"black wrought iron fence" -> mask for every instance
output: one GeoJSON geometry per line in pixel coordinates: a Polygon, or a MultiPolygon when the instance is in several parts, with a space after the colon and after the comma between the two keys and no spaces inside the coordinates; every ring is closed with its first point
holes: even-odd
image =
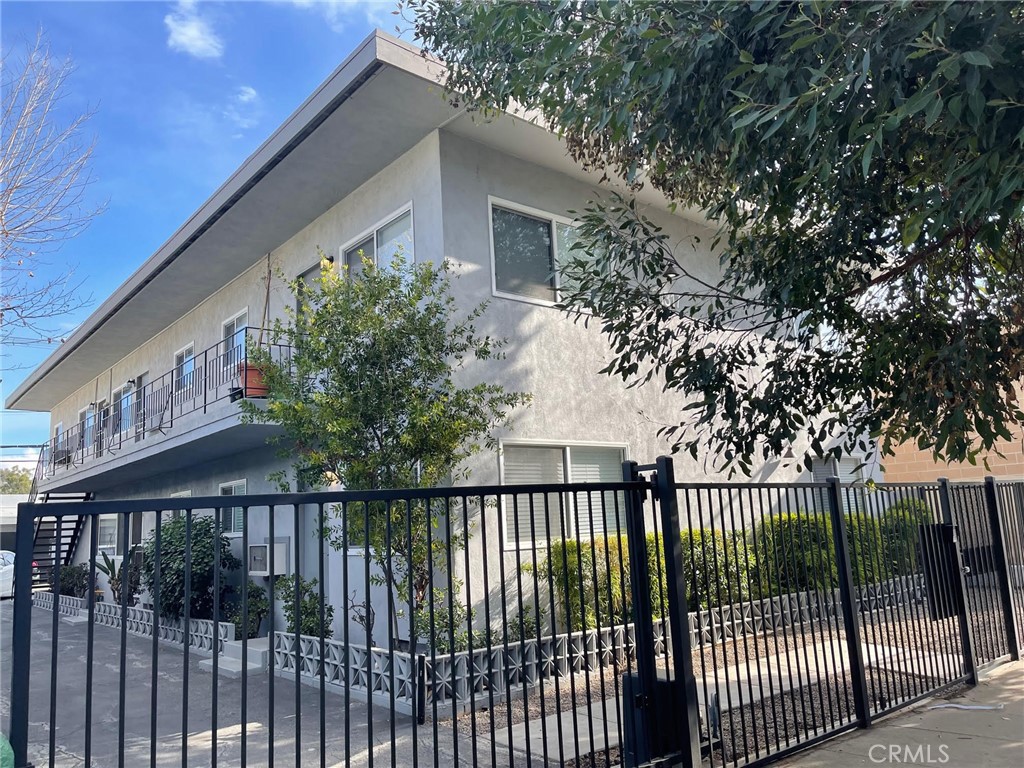
{"type": "Polygon", "coordinates": [[[11,740],[19,765],[137,765],[637,765],[659,758],[694,767],[762,764],[974,677],[976,662],[1018,653],[1024,568],[1024,484],[951,485],[719,484],[674,482],[671,459],[651,466],[626,465],[622,482],[38,504],[21,505],[12,631],[11,740]],[[56,594],[29,592],[32,523],[48,516],[62,526],[80,515],[89,520],[75,564],[55,567],[56,594]],[[119,519],[121,556],[108,563],[98,550],[98,519],[105,514],[119,519]],[[128,531],[139,526],[153,531],[138,553],[128,547],[128,531]],[[960,570],[985,545],[990,553],[982,574],[960,570]],[[1002,640],[989,651],[976,639],[984,633],[1002,640]]]}

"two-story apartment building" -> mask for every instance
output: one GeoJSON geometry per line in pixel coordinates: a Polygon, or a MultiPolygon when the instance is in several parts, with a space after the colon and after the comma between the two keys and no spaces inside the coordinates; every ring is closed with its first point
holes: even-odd
{"type": "MultiPolygon", "coordinates": [[[[655,386],[627,389],[620,380],[597,374],[609,353],[599,330],[575,321],[554,307],[560,291],[554,265],[572,225],[572,214],[599,192],[598,177],[574,164],[557,136],[526,117],[506,115],[486,122],[451,105],[439,89],[438,66],[401,41],[377,32],[369,37],[89,319],[9,396],[9,408],[51,412],[52,437],[40,463],[39,492],[89,492],[95,499],[252,494],[277,490],[267,476],[288,464],[265,444],[275,427],[241,422],[237,399],[258,394],[245,389],[244,360],[266,319],[282,318],[292,299],[285,282],[318,267],[317,247],[340,263],[360,250],[382,262],[400,245],[417,261],[449,259],[455,267],[454,295],[467,308],[490,301],[479,330],[511,340],[507,358],[467,372],[533,395],[533,404],[515,414],[513,429],[497,434],[497,450],[481,452],[470,461],[472,483],[617,480],[623,459],[651,460],[669,447],[657,434],[660,425],[678,420],[682,404],[655,386]]],[[[693,268],[714,276],[718,261],[706,244],[714,240],[699,212],[669,212],[665,200],[647,188],[636,193],[650,215],[669,233],[693,268]]],[[[487,521],[489,541],[506,548],[514,546],[514,512],[506,510],[487,521]]],[[[120,549],[116,519],[100,522],[100,548],[120,549]]],[[[705,464],[679,462],[679,479],[706,478],[705,464]]],[[[792,479],[797,471],[768,464],[758,478],[792,479]]],[[[223,529],[236,536],[241,515],[226,505],[223,529]]],[[[250,542],[266,541],[266,522],[250,521],[250,542]]],[[[128,539],[142,542],[153,522],[137,521],[128,539]]],[[[288,532],[291,519],[283,512],[277,532],[288,532]]]]}

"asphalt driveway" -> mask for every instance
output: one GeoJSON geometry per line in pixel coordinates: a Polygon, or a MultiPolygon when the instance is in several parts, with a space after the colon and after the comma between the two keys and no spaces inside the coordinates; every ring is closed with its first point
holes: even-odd
{"type": "MultiPolygon", "coordinates": [[[[125,650],[124,759],[119,761],[121,639],[119,630],[96,626],[95,633],[92,691],[91,766],[150,766],[152,734],[155,727],[156,766],[242,766],[242,681],[219,678],[215,700],[212,675],[198,667],[201,656],[190,656],[186,683],[184,652],[174,647],[159,646],[157,662],[157,703],[154,722],[151,640],[128,635],[125,650]],[[214,711],[216,715],[216,764],[213,751],[214,711]],[[187,702],[188,724],[183,730],[182,713],[187,702]]],[[[450,722],[423,726],[400,714],[393,717],[387,709],[354,702],[346,710],[343,696],[327,693],[323,715],[326,724],[322,750],[319,689],[300,684],[298,717],[295,684],[277,677],[273,682],[273,719],[270,715],[270,677],[265,673],[249,677],[246,695],[246,766],[413,766],[448,766],[472,763],[465,736],[457,737],[450,722]],[[300,741],[296,760],[296,736],[300,741]]],[[[58,625],[56,720],[52,761],[50,756],[51,614],[36,607],[33,611],[29,742],[31,759],[37,767],[78,768],[85,765],[87,682],[87,623],[58,625]]],[[[10,708],[12,601],[0,602],[0,716],[6,732],[10,708]]],[[[522,761],[500,748],[497,754],[499,765],[522,761]]]]}

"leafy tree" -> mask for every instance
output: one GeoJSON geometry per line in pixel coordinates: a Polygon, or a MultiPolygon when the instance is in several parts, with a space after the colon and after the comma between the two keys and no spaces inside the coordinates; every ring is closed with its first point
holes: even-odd
{"type": "Polygon", "coordinates": [[[10,468],[0,468],[0,493],[5,494],[23,495],[30,493],[33,476],[30,470],[20,467],[12,467],[10,468]]]}
{"type": "Polygon", "coordinates": [[[517,105],[535,111],[563,137],[572,156],[586,167],[659,190],[675,208],[706,214],[722,269],[713,277],[700,272],[630,197],[598,195],[579,215],[580,235],[567,305],[595,313],[615,353],[605,372],[635,383],[656,379],[688,400],[678,422],[663,429],[678,450],[707,451],[723,465],[750,473],[755,460],[782,456],[791,442],[809,433],[810,455],[851,452],[870,434],[886,453],[908,439],[941,458],[974,460],[1024,421],[1018,390],[1024,374],[1024,92],[1024,10],[1019,2],[850,3],[830,2],[461,3],[450,0],[409,0],[417,35],[445,63],[452,100],[486,111],[517,105]]]}
{"type": "MultiPolygon", "coordinates": [[[[285,361],[257,351],[254,358],[261,369],[269,394],[265,404],[242,403],[247,420],[280,424],[283,433],[273,439],[282,457],[291,459],[298,484],[312,487],[335,483],[352,490],[438,487],[466,476],[463,462],[490,441],[494,428],[507,424],[511,410],[528,402],[528,396],[489,382],[469,383],[466,367],[470,361],[484,362],[500,357],[504,341],[479,334],[474,325],[486,307],[482,304],[461,315],[450,289],[447,265],[408,264],[400,252],[387,267],[378,269],[366,258],[357,277],[322,260],[321,274],[310,283],[291,282],[298,310],[272,328],[272,341],[289,345],[292,353],[285,361]]],[[[336,547],[367,544],[400,603],[423,604],[434,570],[448,571],[448,549],[439,522],[449,511],[444,504],[378,502],[346,507],[343,526],[325,531],[336,547]]]]}

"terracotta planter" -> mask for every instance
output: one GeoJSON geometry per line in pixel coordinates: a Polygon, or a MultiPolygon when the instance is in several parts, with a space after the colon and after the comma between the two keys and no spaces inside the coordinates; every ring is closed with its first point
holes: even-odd
{"type": "Polygon", "coordinates": [[[262,370],[256,366],[246,363],[239,364],[239,372],[245,397],[250,398],[261,398],[268,396],[268,389],[265,383],[262,370]]]}

